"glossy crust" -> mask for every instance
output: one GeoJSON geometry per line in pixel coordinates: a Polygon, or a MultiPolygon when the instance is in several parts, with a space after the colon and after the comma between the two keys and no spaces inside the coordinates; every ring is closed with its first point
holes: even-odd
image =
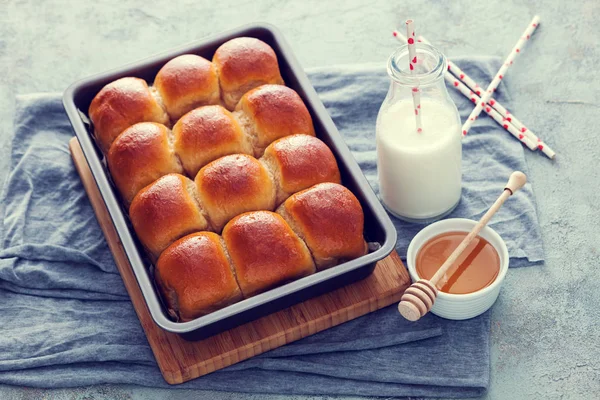
{"type": "Polygon", "coordinates": [[[276,55],[272,48],[267,44],[255,38],[241,37],[226,42],[217,49],[213,57],[213,61],[218,71],[223,103],[229,110],[233,110],[244,93],[258,86],[269,83],[282,85],[284,83],[281,77],[276,55]]]}
{"type": "Polygon", "coordinates": [[[260,157],[268,145],[277,139],[294,134],[304,134],[315,136],[315,132],[311,117],[309,112],[299,95],[292,89],[281,85],[263,85],[246,93],[237,105],[235,114],[248,135],[252,138],[256,157],[260,157]]]}
{"type": "Polygon", "coordinates": [[[213,63],[197,55],[187,54],[176,57],[165,64],[155,77],[154,85],[160,94],[166,109],[172,121],[175,121],[188,112],[197,107],[205,105],[220,104],[220,91],[217,70],[213,63]]]}
{"type": "Polygon", "coordinates": [[[178,316],[181,321],[188,321],[219,309],[242,299],[242,294],[235,278],[221,239],[217,234],[209,232],[199,232],[181,238],[168,247],[161,255],[156,264],[156,278],[170,309],[178,316]]]}
{"type": "Polygon", "coordinates": [[[201,203],[207,214],[214,231],[219,232],[228,221],[235,216],[247,211],[266,210],[273,210],[275,206],[275,189],[272,181],[265,167],[257,159],[247,155],[236,154],[220,158],[210,163],[201,169],[196,176],[195,181],[201,203]]]}
{"type": "Polygon", "coordinates": [[[177,157],[174,153],[169,137],[170,133],[167,127],[161,124],[149,122],[142,122],[129,127],[118,136],[113,143],[107,155],[107,162],[112,177],[126,204],[130,204],[136,194],[143,188],[162,176],[172,173],[183,173],[182,168],[177,157]]]}
{"type": "Polygon", "coordinates": [[[104,86],[92,101],[89,110],[89,115],[94,125],[94,133],[101,150],[105,153],[109,152],[110,146],[117,136],[127,128],[139,122],[156,122],[169,125],[169,119],[166,112],[144,80],[132,77],[127,77],[119,79],[104,86]]]}
{"type": "Polygon", "coordinates": [[[156,259],[163,250],[176,240],[190,233],[207,230],[208,226],[207,222],[201,211],[196,199],[195,188],[191,180],[179,174],[169,174],[157,180],[140,191],[134,198],[129,210],[130,218],[139,239],[156,259]]]}
{"type": "Polygon", "coordinates": [[[223,237],[230,255],[236,274],[238,282],[245,297],[248,297],[284,283],[314,273],[316,268],[305,244],[279,215],[268,211],[256,211],[240,215],[230,221],[223,230],[223,237]]]}
{"type": "Polygon", "coordinates": [[[288,198],[277,210],[290,225],[293,229],[307,244],[319,270],[331,267],[345,260],[354,259],[367,253],[367,245],[363,237],[364,217],[361,205],[355,196],[342,185],[331,183],[322,183],[295,194],[288,198]]]}
{"type": "Polygon", "coordinates": [[[252,148],[248,138],[242,131],[239,125],[230,112],[220,106],[215,105],[197,108],[184,115],[173,127],[175,150],[179,156],[186,172],[191,177],[195,177],[200,168],[222,156],[238,153],[252,154],[252,148]]]}
{"type": "Polygon", "coordinates": [[[335,157],[327,145],[315,137],[301,134],[285,137],[277,140],[267,147],[261,160],[273,174],[277,189],[276,205],[280,204],[292,194],[320,183],[326,182],[341,183],[340,174],[335,157]]]}

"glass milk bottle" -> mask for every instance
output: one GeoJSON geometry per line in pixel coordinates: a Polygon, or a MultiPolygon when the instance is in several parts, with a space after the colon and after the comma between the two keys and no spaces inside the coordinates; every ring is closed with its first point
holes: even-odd
{"type": "Polygon", "coordinates": [[[456,106],[450,98],[445,86],[444,75],[447,69],[447,61],[444,55],[431,46],[419,43],[417,47],[417,63],[413,75],[409,69],[408,46],[402,46],[389,57],[387,70],[392,82],[387,95],[379,111],[376,128],[378,171],[381,198],[385,207],[395,216],[411,222],[431,222],[448,214],[457,206],[461,196],[461,161],[462,155],[460,118],[456,106]],[[420,88],[422,131],[417,133],[415,111],[411,90],[416,87],[420,88]]]}

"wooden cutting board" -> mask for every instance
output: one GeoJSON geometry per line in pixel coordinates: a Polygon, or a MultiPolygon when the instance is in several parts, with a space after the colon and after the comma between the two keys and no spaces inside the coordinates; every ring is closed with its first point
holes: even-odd
{"type": "Polygon", "coordinates": [[[163,330],[154,323],[145,303],[133,272],[110,217],[77,139],[73,138],[69,143],[73,160],[109,246],[159,367],[166,381],[171,384],[179,384],[236,363],[251,357],[358,317],[397,302],[410,283],[409,275],[398,255],[395,251],[379,262],[371,275],[360,281],[303,302],[222,333],[197,342],[189,342],[177,335],[163,330]]]}

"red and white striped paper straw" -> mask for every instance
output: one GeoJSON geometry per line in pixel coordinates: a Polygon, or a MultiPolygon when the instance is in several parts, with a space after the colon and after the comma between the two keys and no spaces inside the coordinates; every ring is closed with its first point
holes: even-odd
{"type": "MultiPolygon", "coordinates": [[[[535,142],[522,133],[501,115],[497,110],[493,109],[489,104],[484,109],[485,112],[507,131],[524,144],[531,150],[536,150],[537,147],[535,142]]],[[[444,75],[445,80],[451,85],[474,103],[481,101],[479,96],[468,88],[468,87],[448,71],[446,71],[444,75]]],[[[407,39],[402,36],[398,31],[394,31],[394,36],[403,41],[407,39]]]]}
{"type": "MultiPolygon", "coordinates": [[[[414,28],[414,21],[411,19],[406,20],[407,40],[409,56],[409,63],[410,73],[414,75],[417,62],[417,55],[415,41],[416,43],[416,36],[414,28]]],[[[417,86],[412,88],[412,93],[415,117],[416,121],[416,129],[419,134],[423,131],[422,126],[421,109],[420,88],[417,86]]]]}
{"type": "Polygon", "coordinates": [[[501,104],[493,98],[489,100],[489,104],[501,114],[506,121],[512,123],[518,131],[526,135],[530,139],[535,142],[538,149],[549,158],[553,160],[556,155],[556,153],[540,138],[532,131],[525,126],[517,117],[512,114],[501,104]]]}
{"type": "MultiPolygon", "coordinates": [[[[488,115],[512,135],[524,144],[531,150],[536,150],[537,146],[538,145],[508,121],[496,110],[487,104],[483,109],[488,115]]],[[[444,76],[446,81],[459,91],[466,97],[470,99],[473,103],[477,103],[481,102],[481,98],[464,84],[457,79],[450,73],[446,73],[444,76]]]]}
{"type": "MultiPolygon", "coordinates": [[[[542,140],[534,132],[529,129],[515,116],[508,111],[502,104],[492,97],[487,104],[493,107],[504,119],[512,124],[520,132],[524,134],[533,142],[537,144],[537,148],[541,150],[545,155],[551,159],[555,158],[555,152],[542,140]]],[[[448,61],[448,70],[476,94],[480,96],[483,89],[467,74],[454,63],[452,61],[448,61]]],[[[420,36],[418,41],[428,44],[430,43],[425,38],[420,36]]]]}
{"type": "Polygon", "coordinates": [[[466,135],[485,106],[490,100],[494,92],[499,85],[507,71],[510,65],[512,65],[515,58],[520,53],[523,46],[537,28],[539,24],[539,16],[535,16],[529,24],[527,28],[504,62],[502,66],[484,93],[482,93],[481,100],[476,105],[467,119],[462,128],[462,134],[466,135]]]}

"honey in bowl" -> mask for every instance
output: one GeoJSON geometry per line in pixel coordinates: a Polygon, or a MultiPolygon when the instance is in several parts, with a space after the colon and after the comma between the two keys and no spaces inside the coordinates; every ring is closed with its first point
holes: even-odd
{"type": "MultiPolygon", "coordinates": [[[[446,274],[438,283],[438,289],[441,285],[441,291],[452,294],[466,294],[475,292],[489,286],[498,276],[500,269],[500,259],[498,251],[486,240],[478,235],[468,246],[454,264],[450,268],[446,274]]],[[[436,236],[424,244],[419,251],[416,258],[416,271],[420,278],[431,279],[440,267],[466,236],[469,232],[447,232],[436,236]]]]}

